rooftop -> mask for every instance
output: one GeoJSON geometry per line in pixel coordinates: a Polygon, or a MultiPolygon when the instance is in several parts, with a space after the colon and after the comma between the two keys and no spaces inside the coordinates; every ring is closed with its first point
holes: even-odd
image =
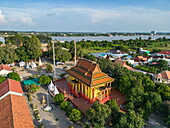
{"type": "Polygon", "coordinates": [[[102,72],[98,64],[94,63],[94,62],[83,59],[79,59],[76,66],[68,70],[67,73],[72,76],[79,80],[83,83],[91,87],[94,86],[96,86],[104,83],[113,82],[114,80],[114,79],[110,77],[106,74],[102,72]]]}
{"type": "Polygon", "coordinates": [[[0,97],[4,95],[5,94],[10,91],[18,93],[21,93],[22,95],[23,92],[19,81],[17,81],[10,79],[6,79],[5,81],[0,84],[0,97]]]}
{"type": "Polygon", "coordinates": [[[155,77],[160,78],[161,78],[165,79],[170,80],[170,71],[165,71],[160,73],[159,73],[155,75],[155,77]]]}
{"type": "Polygon", "coordinates": [[[170,55],[170,51],[162,51],[158,52],[158,54],[163,54],[170,55]]]}
{"type": "Polygon", "coordinates": [[[0,67],[0,71],[3,70],[5,70],[12,71],[10,67],[6,65],[1,64],[0,67]]]}
{"type": "Polygon", "coordinates": [[[0,100],[0,115],[1,113],[0,119],[1,125],[0,123],[1,128],[34,128],[34,127],[31,116],[30,117],[30,112],[29,112],[27,104],[25,98],[23,96],[11,95],[11,94],[0,100]]]}

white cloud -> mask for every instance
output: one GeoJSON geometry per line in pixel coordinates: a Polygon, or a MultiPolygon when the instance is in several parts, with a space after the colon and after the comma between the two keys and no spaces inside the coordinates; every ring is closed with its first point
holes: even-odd
{"type": "Polygon", "coordinates": [[[4,14],[3,15],[2,10],[0,10],[0,24],[6,23],[6,20],[4,14]]]}
{"type": "Polygon", "coordinates": [[[170,15],[170,11],[164,11],[156,9],[151,8],[133,7],[119,7],[107,9],[101,9],[83,8],[72,8],[68,7],[70,8],[55,8],[51,9],[47,15],[50,16],[69,16],[73,18],[74,15],[78,15],[87,19],[85,20],[90,22],[89,23],[95,24],[93,23],[101,24],[105,23],[106,24],[113,24],[123,26],[133,25],[135,26],[139,25],[144,26],[145,24],[146,28],[148,26],[156,27],[162,24],[169,24],[170,17],[167,16],[170,15]]]}
{"type": "Polygon", "coordinates": [[[21,17],[20,21],[23,23],[33,25],[37,24],[35,23],[34,23],[31,17],[21,17]]]}
{"type": "Polygon", "coordinates": [[[0,22],[2,18],[3,23],[4,22],[8,25],[13,25],[15,24],[16,26],[21,25],[26,25],[31,26],[36,24],[31,17],[32,14],[29,14],[29,10],[25,9],[26,10],[22,9],[8,8],[4,8],[5,15],[3,15],[1,9],[0,12],[0,22]]]}
{"type": "Polygon", "coordinates": [[[38,30],[46,30],[69,31],[123,31],[148,31],[152,30],[163,31],[170,31],[170,11],[159,10],[157,9],[151,8],[137,7],[129,6],[109,8],[103,8],[73,7],[69,7],[61,6],[57,8],[48,8],[42,7],[28,8],[30,9],[24,8],[2,8],[4,12],[0,11],[0,23],[6,21],[9,27],[12,26],[18,26],[19,28],[21,24],[24,29],[26,25],[30,29],[35,29],[34,26],[38,30]]]}

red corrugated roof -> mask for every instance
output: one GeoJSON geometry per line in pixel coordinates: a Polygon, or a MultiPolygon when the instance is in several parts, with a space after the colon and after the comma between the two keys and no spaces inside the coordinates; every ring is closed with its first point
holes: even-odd
{"type": "Polygon", "coordinates": [[[163,54],[170,55],[170,51],[162,51],[158,52],[158,54],[163,54]]]}
{"type": "Polygon", "coordinates": [[[23,93],[21,86],[19,81],[17,81],[10,79],[6,79],[5,81],[0,84],[0,97],[4,95],[6,93],[10,91],[16,92],[19,93],[23,93]]]}
{"type": "Polygon", "coordinates": [[[6,65],[1,64],[0,67],[0,71],[3,70],[5,70],[12,71],[10,67],[6,65]]]}

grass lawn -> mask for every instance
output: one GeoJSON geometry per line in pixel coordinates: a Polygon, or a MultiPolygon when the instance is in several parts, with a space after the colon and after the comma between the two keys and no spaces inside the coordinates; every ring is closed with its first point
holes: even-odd
{"type": "Polygon", "coordinates": [[[113,48],[104,47],[106,48],[97,47],[99,48],[93,48],[85,49],[81,50],[85,53],[96,53],[103,52],[107,52],[111,49],[113,48]]]}

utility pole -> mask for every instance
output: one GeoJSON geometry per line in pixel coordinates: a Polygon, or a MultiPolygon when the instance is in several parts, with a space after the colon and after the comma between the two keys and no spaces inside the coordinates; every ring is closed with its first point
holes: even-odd
{"type": "Polygon", "coordinates": [[[55,63],[55,51],[54,44],[54,40],[52,40],[53,52],[53,62],[54,74],[53,73],[54,77],[53,75],[54,79],[53,77],[54,80],[56,78],[56,74],[55,63]]]}
{"type": "Polygon", "coordinates": [[[74,45],[75,49],[74,47],[75,51],[75,58],[74,56],[75,65],[76,67],[76,40],[74,40],[74,45]]]}

